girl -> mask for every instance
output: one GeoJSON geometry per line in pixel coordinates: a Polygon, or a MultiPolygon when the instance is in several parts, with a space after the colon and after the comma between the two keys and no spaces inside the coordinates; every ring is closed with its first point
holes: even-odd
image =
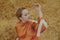
{"type": "Polygon", "coordinates": [[[20,40],[41,40],[41,38],[39,38],[41,32],[42,34],[43,30],[44,32],[47,27],[47,24],[45,20],[43,19],[43,15],[41,11],[41,7],[39,3],[35,3],[34,5],[36,10],[38,11],[39,16],[37,20],[38,21],[32,20],[31,22],[29,13],[28,9],[23,7],[18,9],[16,13],[16,15],[19,20],[19,21],[16,25],[15,27],[17,35],[19,39],[20,40]]]}

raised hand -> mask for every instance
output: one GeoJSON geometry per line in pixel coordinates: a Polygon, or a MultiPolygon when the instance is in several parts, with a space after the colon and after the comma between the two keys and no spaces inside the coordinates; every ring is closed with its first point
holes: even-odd
{"type": "Polygon", "coordinates": [[[35,2],[34,5],[34,6],[37,11],[41,11],[41,5],[39,3],[35,2]]]}

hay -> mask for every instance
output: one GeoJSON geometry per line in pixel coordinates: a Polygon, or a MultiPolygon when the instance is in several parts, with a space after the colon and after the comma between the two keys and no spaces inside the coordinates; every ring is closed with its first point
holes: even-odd
{"type": "Polygon", "coordinates": [[[34,19],[38,17],[36,16],[38,16],[36,11],[33,6],[33,3],[37,1],[38,2],[40,3],[42,7],[42,11],[44,16],[44,18],[48,20],[48,26],[49,26],[47,30],[41,34],[41,36],[43,39],[44,40],[60,40],[60,0],[0,0],[0,40],[15,40],[16,36],[17,36],[15,31],[14,26],[17,22],[18,21],[15,15],[17,8],[21,7],[25,7],[29,8],[29,12],[31,13],[31,18],[34,19]],[[32,15],[33,15],[33,16],[32,17],[32,15]]]}

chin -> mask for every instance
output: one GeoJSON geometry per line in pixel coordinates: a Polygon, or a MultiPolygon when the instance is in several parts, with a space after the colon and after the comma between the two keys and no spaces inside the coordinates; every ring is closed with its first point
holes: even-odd
{"type": "Polygon", "coordinates": [[[29,21],[29,19],[25,20],[28,21],[29,21]]]}

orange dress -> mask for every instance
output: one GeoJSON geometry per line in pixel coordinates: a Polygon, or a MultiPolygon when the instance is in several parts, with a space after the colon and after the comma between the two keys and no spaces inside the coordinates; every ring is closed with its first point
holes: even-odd
{"type": "MultiPolygon", "coordinates": [[[[37,21],[39,22],[37,23],[28,21],[24,23],[21,21],[17,23],[15,27],[17,35],[19,39],[20,40],[42,40],[40,39],[42,38],[38,39],[38,37],[36,36],[39,23],[41,19],[39,17],[37,21]]],[[[42,26],[41,33],[44,31],[45,31],[46,27],[44,26],[42,26]]]]}

